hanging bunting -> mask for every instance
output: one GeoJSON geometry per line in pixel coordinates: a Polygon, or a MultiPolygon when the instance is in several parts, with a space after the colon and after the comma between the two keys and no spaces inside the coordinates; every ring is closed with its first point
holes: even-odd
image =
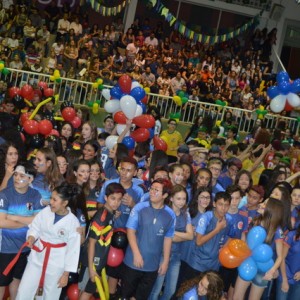
{"type": "MultiPolygon", "coordinates": [[[[112,7],[107,7],[103,5],[102,5],[96,0],[88,0],[87,3],[88,1],[91,5],[92,9],[99,13],[103,16],[115,16],[121,12],[125,7],[126,5],[130,3],[130,0],[124,0],[121,5],[120,3],[118,6],[112,7]]],[[[150,2],[152,2],[156,4],[156,1],[154,0],[150,2]]]]}
{"type": "MultiPolygon", "coordinates": [[[[215,36],[204,35],[196,32],[186,27],[185,23],[181,21],[177,20],[177,18],[170,12],[168,8],[163,5],[160,0],[149,0],[148,1],[156,11],[158,13],[165,18],[166,21],[169,22],[170,26],[174,26],[174,29],[180,33],[187,38],[195,41],[196,42],[206,43],[211,45],[216,43],[225,42],[231,39],[240,35],[252,27],[258,26],[259,22],[259,17],[261,17],[264,11],[264,9],[257,15],[248,22],[242,26],[229,33],[215,36]]],[[[95,1],[91,0],[89,1],[95,1]]]]}

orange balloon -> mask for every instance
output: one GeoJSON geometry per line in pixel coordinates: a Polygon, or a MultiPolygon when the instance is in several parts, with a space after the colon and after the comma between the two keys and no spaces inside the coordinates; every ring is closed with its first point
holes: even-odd
{"type": "Polygon", "coordinates": [[[250,256],[251,255],[251,251],[248,246],[246,242],[242,240],[238,239],[233,239],[229,241],[228,246],[229,249],[232,254],[236,256],[244,259],[250,256]]]}
{"type": "Polygon", "coordinates": [[[219,260],[222,266],[226,267],[227,268],[235,268],[239,266],[242,262],[245,259],[236,256],[231,253],[228,247],[229,246],[225,246],[220,250],[219,255],[219,260]]]}

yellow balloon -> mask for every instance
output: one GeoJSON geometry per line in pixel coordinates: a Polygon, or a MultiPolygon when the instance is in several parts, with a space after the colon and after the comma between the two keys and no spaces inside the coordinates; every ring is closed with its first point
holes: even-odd
{"type": "Polygon", "coordinates": [[[98,83],[96,82],[95,81],[92,85],[93,88],[96,89],[98,88],[98,83]]]}
{"type": "Polygon", "coordinates": [[[59,121],[64,121],[64,119],[65,118],[61,117],[56,116],[55,118],[54,116],[54,120],[59,121]]]}
{"type": "Polygon", "coordinates": [[[173,101],[174,101],[176,105],[181,106],[182,105],[182,101],[180,97],[178,96],[173,96],[173,101]]]}
{"type": "Polygon", "coordinates": [[[0,70],[3,70],[4,68],[4,64],[2,63],[0,63],[0,70]]]}
{"type": "Polygon", "coordinates": [[[40,108],[40,107],[49,102],[52,100],[52,97],[50,97],[46,99],[38,104],[34,111],[32,112],[29,118],[29,120],[32,120],[35,116],[40,108]]]}
{"type": "Polygon", "coordinates": [[[98,103],[94,103],[92,109],[93,114],[97,114],[99,111],[99,107],[98,103]]]}
{"type": "Polygon", "coordinates": [[[53,81],[55,80],[55,76],[50,76],[50,80],[53,81]]]}
{"type": "Polygon", "coordinates": [[[60,78],[60,74],[58,74],[54,75],[55,80],[56,79],[59,79],[60,78]]]}
{"type": "Polygon", "coordinates": [[[55,70],[53,74],[54,78],[55,77],[59,76],[60,78],[60,74],[59,70],[55,70]]]}
{"type": "Polygon", "coordinates": [[[100,77],[97,81],[98,85],[100,85],[104,82],[103,81],[100,77]]]}
{"type": "Polygon", "coordinates": [[[144,89],[146,94],[150,93],[150,88],[149,87],[145,87],[144,89]]]}
{"type": "Polygon", "coordinates": [[[31,102],[29,100],[25,99],[24,98],[24,102],[30,107],[32,107],[33,106],[31,102]]]}
{"type": "Polygon", "coordinates": [[[217,121],[216,122],[216,126],[219,127],[221,126],[221,121],[219,120],[217,121]]]}

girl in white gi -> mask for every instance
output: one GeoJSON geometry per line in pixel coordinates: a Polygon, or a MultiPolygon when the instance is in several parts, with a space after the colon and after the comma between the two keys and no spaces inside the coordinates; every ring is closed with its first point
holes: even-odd
{"type": "Polygon", "coordinates": [[[68,281],[69,272],[77,272],[80,248],[80,235],[77,230],[80,225],[76,216],[72,214],[68,205],[76,202],[78,197],[82,196],[82,190],[78,185],[64,183],[53,190],[50,201],[50,205],[43,209],[34,219],[28,230],[27,238],[28,247],[32,248],[24,274],[21,281],[16,299],[19,300],[30,300],[34,299],[36,292],[43,297],[39,299],[50,300],[59,299],[61,288],[67,285],[68,281]]]}

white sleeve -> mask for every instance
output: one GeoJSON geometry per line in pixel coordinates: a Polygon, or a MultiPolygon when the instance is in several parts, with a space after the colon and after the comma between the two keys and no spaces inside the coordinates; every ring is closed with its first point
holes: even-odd
{"type": "Polygon", "coordinates": [[[28,237],[28,236],[32,236],[36,238],[34,239],[38,239],[40,235],[41,229],[42,220],[45,219],[45,211],[50,208],[46,207],[38,213],[34,218],[32,222],[29,226],[29,230],[27,232],[27,239],[28,237]]]}

